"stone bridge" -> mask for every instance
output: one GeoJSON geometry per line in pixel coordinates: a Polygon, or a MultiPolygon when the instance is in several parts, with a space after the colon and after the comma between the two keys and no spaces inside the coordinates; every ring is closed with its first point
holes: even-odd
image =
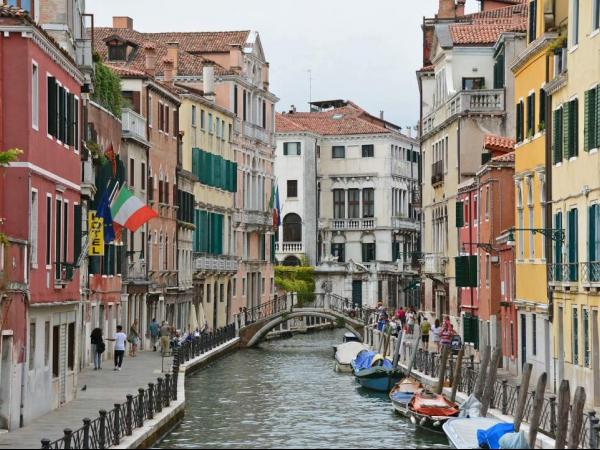
{"type": "Polygon", "coordinates": [[[315,294],[314,298],[303,299],[296,294],[290,294],[286,296],[258,306],[236,316],[236,324],[239,331],[240,343],[241,347],[252,347],[256,345],[271,331],[283,323],[294,318],[317,317],[329,320],[335,323],[343,323],[344,327],[363,341],[365,328],[371,311],[360,308],[354,308],[350,300],[331,294],[315,294]]]}

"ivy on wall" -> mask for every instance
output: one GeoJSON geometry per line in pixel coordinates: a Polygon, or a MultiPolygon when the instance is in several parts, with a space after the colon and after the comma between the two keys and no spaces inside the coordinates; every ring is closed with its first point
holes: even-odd
{"type": "Polygon", "coordinates": [[[119,119],[121,116],[121,111],[123,104],[123,99],[121,89],[121,80],[119,76],[115,74],[112,70],[103,63],[98,55],[95,55],[95,72],[94,91],[92,99],[107,109],[119,119]]]}

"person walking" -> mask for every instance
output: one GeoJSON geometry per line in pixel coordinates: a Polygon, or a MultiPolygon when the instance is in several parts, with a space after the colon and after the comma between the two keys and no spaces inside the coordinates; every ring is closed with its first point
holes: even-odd
{"type": "Polygon", "coordinates": [[[123,332],[123,328],[121,325],[117,325],[117,330],[113,338],[108,340],[115,342],[114,361],[115,368],[113,369],[116,371],[121,371],[125,352],[127,340],[127,335],[123,332]]]}
{"type": "Polygon", "coordinates": [[[168,322],[164,321],[160,329],[160,333],[161,351],[164,357],[169,350],[170,346],[170,341],[171,331],[168,322]]]}
{"type": "Polygon", "coordinates": [[[91,334],[91,348],[94,365],[94,370],[100,370],[102,369],[101,365],[102,361],[102,355],[105,351],[105,344],[103,338],[103,332],[101,328],[95,328],[91,334]]]}
{"type": "Polygon", "coordinates": [[[441,346],[443,347],[445,346],[450,347],[451,345],[452,339],[455,333],[452,325],[449,320],[445,322],[441,332],[441,346]]]}
{"type": "Polygon", "coordinates": [[[135,319],[130,328],[129,333],[129,341],[131,345],[129,355],[132,357],[136,357],[137,348],[139,343],[138,321],[135,319]]]}
{"type": "Polygon", "coordinates": [[[441,334],[442,329],[440,325],[440,320],[436,318],[434,325],[431,332],[432,336],[432,342],[436,349],[437,353],[439,353],[440,352],[441,334]]]}
{"type": "Polygon", "coordinates": [[[424,317],[421,324],[420,325],[423,350],[427,351],[429,346],[429,342],[431,327],[431,325],[428,320],[427,317],[424,317]]]}
{"type": "Polygon", "coordinates": [[[151,340],[151,344],[153,348],[153,351],[156,352],[157,350],[157,343],[159,338],[160,332],[160,328],[156,320],[156,318],[153,318],[151,323],[149,326],[149,332],[151,340]]]}

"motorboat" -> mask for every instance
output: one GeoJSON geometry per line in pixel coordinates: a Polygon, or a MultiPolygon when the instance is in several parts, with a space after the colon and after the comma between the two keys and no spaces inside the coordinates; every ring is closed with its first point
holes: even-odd
{"type": "Polygon", "coordinates": [[[442,426],[443,430],[447,437],[452,447],[458,449],[476,449],[480,448],[478,434],[482,430],[488,430],[503,422],[496,419],[479,417],[471,418],[453,418],[446,421],[442,426]]]}
{"type": "Polygon", "coordinates": [[[360,339],[354,334],[350,332],[346,332],[344,335],[343,340],[344,343],[355,342],[360,342],[360,339]]]}
{"type": "Polygon", "coordinates": [[[411,377],[407,377],[395,385],[392,389],[389,395],[390,399],[395,410],[400,414],[408,417],[408,405],[416,393],[422,388],[422,384],[417,380],[411,377]]]}
{"type": "Polygon", "coordinates": [[[394,369],[392,361],[386,358],[381,355],[371,351],[366,350],[360,352],[351,363],[354,374],[358,382],[364,387],[371,390],[388,393],[394,385],[400,381],[403,377],[402,371],[398,369],[394,369]]]}
{"type": "Polygon", "coordinates": [[[443,433],[442,425],[450,419],[459,415],[459,408],[457,404],[451,402],[442,395],[436,394],[426,389],[421,389],[415,393],[408,406],[409,416],[413,424],[436,432],[443,433]]]}
{"type": "Polygon", "coordinates": [[[352,360],[354,360],[360,352],[368,350],[368,346],[359,342],[352,341],[336,346],[335,353],[336,371],[340,372],[344,372],[351,373],[353,370],[351,364],[352,360]]]}

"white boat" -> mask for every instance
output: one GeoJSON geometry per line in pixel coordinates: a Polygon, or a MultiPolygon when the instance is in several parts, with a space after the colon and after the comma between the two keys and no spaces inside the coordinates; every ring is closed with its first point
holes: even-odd
{"type": "Polygon", "coordinates": [[[458,418],[452,419],[443,424],[443,430],[453,448],[460,449],[478,449],[479,445],[477,435],[477,430],[486,430],[503,422],[498,420],[489,418],[458,418]]]}
{"type": "Polygon", "coordinates": [[[368,350],[368,346],[359,342],[347,342],[336,347],[335,359],[336,361],[336,371],[341,372],[352,372],[352,368],[350,364],[352,360],[356,358],[359,353],[364,350],[368,350]]]}

